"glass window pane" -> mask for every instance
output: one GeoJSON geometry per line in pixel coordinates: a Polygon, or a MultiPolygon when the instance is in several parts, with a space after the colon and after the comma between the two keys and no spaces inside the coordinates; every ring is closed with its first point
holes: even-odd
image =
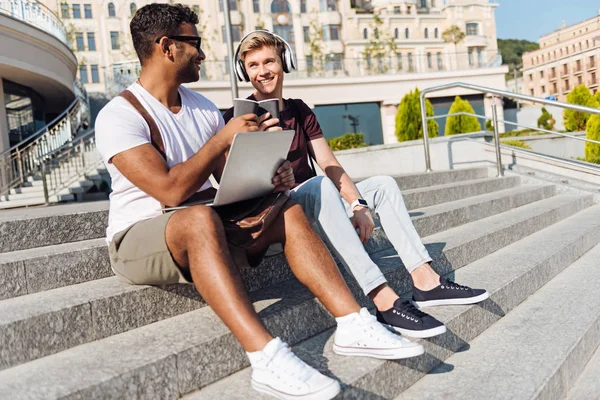
{"type": "Polygon", "coordinates": [[[100,83],[99,78],[98,65],[91,65],[91,75],[92,83],[100,83]]]}
{"type": "Polygon", "coordinates": [[[81,11],[80,4],[74,4],[72,5],[73,17],[75,19],[80,19],[81,17],[81,11]]]}
{"type": "Polygon", "coordinates": [[[84,42],[83,33],[77,32],[75,34],[76,43],[76,47],[77,51],[81,51],[85,50],[84,42]]]}
{"type": "Polygon", "coordinates": [[[119,50],[120,48],[119,32],[113,31],[110,32],[111,40],[111,48],[114,50],[119,50]]]}
{"type": "Polygon", "coordinates": [[[115,7],[113,3],[109,3],[108,6],[108,11],[109,17],[114,17],[116,16],[115,7]]]}
{"type": "Polygon", "coordinates": [[[84,4],[84,14],[86,19],[91,19],[93,18],[92,13],[92,5],[90,4],[84,4]]]}
{"type": "Polygon", "coordinates": [[[80,65],[79,68],[80,81],[85,84],[89,83],[88,82],[87,66],[85,65],[80,65]]]}
{"type": "Polygon", "coordinates": [[[91,51],[96,51],[95,40],[95,33],[91,32],[89,32],[87,33],[88,45],[88,50],[91,51]]]}
{"type": "Polygon", "coordinates": [[[304,26],[303,29],[303,35],[304,41],[305,43],[310,42],[310,27],[306,26],[304,26]]]}
{"type": "Polygon", "coordinates": [[[260,4],[259,0],[253,0],[253,12],[255,13],[259,13],[260,11],[260,4]]]}
{"type": "Polygon", "coordinates": [[[70,6],[66,3],[61,3],[61,18],[66,19],[70,18],[69,7],[70,6]]]}

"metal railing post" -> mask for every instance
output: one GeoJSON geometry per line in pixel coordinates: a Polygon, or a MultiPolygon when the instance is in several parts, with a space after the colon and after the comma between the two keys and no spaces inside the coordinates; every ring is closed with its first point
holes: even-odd
{"type": "Polygon", "coordinates": [[[43,161],[40,163],[41,177],[42,177],[43,189],[45,205],[49,205],[49,192],[45,168],[45,164],[43,161]]]}
{"type": "Polygon", "coordinates": [[[426,114],[426,106],[425,97],[424,93],[420,93],[420,103],[422,123],[423,136],[424,144],[424,151],[426,172],[432,172],[431,166],[431,162],[429,149],[428,134],[428,122],[426,114]]]}
{"type": "Polygon", "coordinates": [[[494,136],[496,156],[497,170],[497,177],[502,177],[504,176],[502,164],[502,158],[501,154],[499,134],[498,127],[497,106],[496,102],[496,98],[494,95],[492,98],[493,103],[492,104],[492,119],[494,131],[494,136]]]}
{"type": "Polygon", "coordinates": [[[23,184],[24,182],[23,166],[21,154],[19,150],[16,151],[17,165],[20,183],[23,184]]]}

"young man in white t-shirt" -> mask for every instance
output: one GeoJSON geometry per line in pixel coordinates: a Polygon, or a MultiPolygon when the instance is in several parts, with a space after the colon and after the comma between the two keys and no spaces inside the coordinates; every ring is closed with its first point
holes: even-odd
{"type": "MultiPolygon", "coordinates": [[[[164,144],[166,161],[152,144],[149,126],[137,110],[124,98],[116,97],[99,114],[96,123],[97,146],[113,179],[107,237],[112,268],[117,276],[131,284],[160,284],[192,282],[207,303],[229,328],[247,352],[253,370],[252,385],[256,389],[283,399],[330,399],[340,391],[338,382],[321,374],[298,359],[281,340],[270,335],[255,312],[229,251],[221,220],[210,207],[199,205],[164,214],[159,211],[160,204],[177,205],[193,194],[211,187],[208,177],[212,174],[219,181],[223,169],[227,150],[237,132],[276,129],[277,119],[266,120],[251,114],[232,119],[226,126],[215,104],[180,84],[198,80],[200,65],[205,57],[200,48],[201,40],[196,29],[197,17],[187,6],[151,3],[137,11],[130,25],[133,43],[142,65],[140,80],[128,88],[155,121],[164,144]]],[[[337,353],[393,359],[423,354],[423,347],[390,333],[354,300],[327,249],[314,232],[301,207],[289,202],[269,230],[262,235],[256,247],[263,249],[273,243],[282,243],[290,266],[299,281],[306,285],[336,318],[338,324],[334,349],[337,353]]],[[[279,168],[273,182],[275,191],[284,191],[294,186],[294,176],[288,161],[279,168]]]]}

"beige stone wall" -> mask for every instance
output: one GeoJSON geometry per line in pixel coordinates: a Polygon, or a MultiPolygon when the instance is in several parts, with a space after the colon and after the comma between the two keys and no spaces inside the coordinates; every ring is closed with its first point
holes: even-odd
{"type": "Polygon", "coordinates": [[[600,22],[600,15],[577,24],[555,31],[540,38],[540,49],[523,54],[524,90],[526,94],[542,97],[556,94],[558,101],[565,101],[568,93],[576,86],[584,83],[595,93],[598,88],[599,78],[597,68],[600,61],[600,22]]]}
{"type": "MultiPolygon", "coordinates": [[[[391,36],[398,30],[397,53],[402,55],[402,70],[408,70],[409,52],[414,68],[420,71],[432,71],[464,69],[490,62],[497,54],[496,31],[494,10],[497,5],[486,0],[446,0],[447,5],[441,0],[411,0],[373,0],[374,10],[379,12],[383,23],[379,28],[380,37],[391,36]],[[467,38],[456,46],[441,39],[443,31],[454,24],[458,25],[462,31],[467,31],[467,24],[475,24],[467,38]],[[410,34],[407,40],[404,35],[407,28],[410,34]],[[425,38],[425,28],[429,34],[425,38]]],[[[349,0],[335,0],[335,10],[320,12],[321,0],[306,0],[306,12],[301,12],[301,0],[288,0],[292,12],[286,15],[271,13],[272,0],[258,0],[260,12],[255,14],[252,0],[237,0],[237,9],[231,12],[232,24],[241,26],[240,30],[241,36],[259,26],[272,30],[276,24],[290,24],[293,28],[296,51],[301,69],[306,68],[305,58],[309,53],[309,46],[304,40],[303,28],[311,26],[311,21],[318,26],[332,25],[339,26],[339,40],[330,40],[322,42],[323,54],[339,54],[344,58],[360,57],[374,36],[375,24],[373,14],[359,12],[351,8],[349,0]],[[367,29],[367,40],[362,34],[367,29]]],[[[98,65],[100,83],[85,85],[89,92],[104,91],[105,73],[110,71],[114,63],[136,59],[129,34],[130,8],[131,0],[87,0],[92,6],[93,19],[85,19],[84,4],[81,0],[66,0],[71,18],[63,20],[71,33],[83,32],[86,50],[76,51],[80,64],[88,66],[88,77],[91,81],[90,65],[98,65]],[[110,31],[120,33],[121,50],[111,50],[110,31]],[[87,51],[87,32],[95,32],[96,51],[87,51]],[[72,4],[81,4],[81,19],[72,19],[72,4]],[[116,17],[108,17],[108,3],[114,4],[116,17]]],[[[219,0],[182,1],[200,12],[199,29],[204,40],[203,45],[208,60],[225,60],[227,52],[222,35],[223,13],[219,11],[219,0]]],[[[61,15],[61,3],[55,0],[41,0],[49,7],[61,15]]],[[[399,63],[397,54],[389,54],[389,61],[399,70],[399,63]]],[[[139,8],[149,2],[136,0],[135,5],[139,8]]]]}

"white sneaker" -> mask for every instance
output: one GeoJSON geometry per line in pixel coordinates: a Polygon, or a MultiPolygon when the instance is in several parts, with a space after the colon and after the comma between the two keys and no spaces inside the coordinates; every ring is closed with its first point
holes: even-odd
{"type": "Polygon", "coordinates": [[[325,376],[299,359],[288,347],[286,343],[282,342],[278,337],[270,341],[262,351],[247,353],[252,366],[252,377],[251,384],[254,389],[280,399],[324,400],[333,399],[340,391],[340,386],[337,381],[325,376]]]}
{"type": "Polygon", "coordinates": [[[371,357],[381,359],[400,359],[418,356],[424,353],[424,349],[422,345],[405,339],[398,335],[391,332],[378,322],[375,317],[365,308],[362,308],[359,313],[355,313],[339,318],[335,318],[338,324],[334,339],[333,349],[335,353],[342,355],[371,357]]]}

